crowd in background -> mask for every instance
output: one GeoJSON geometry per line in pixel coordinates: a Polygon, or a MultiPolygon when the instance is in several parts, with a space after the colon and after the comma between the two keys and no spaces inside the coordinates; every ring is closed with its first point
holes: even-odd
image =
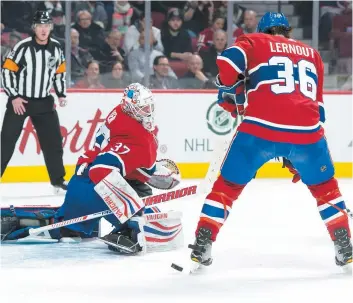
{"type": "MultiPolygon", "coordinates": [[[[145,26],[144,1],[71,1],[72,20],[65,20],[66,1],[2,1],[1,30],[1,54],[2,62],[10,50],[18,41],[31,34],[31,25],[34,12],[39,9],[51,11],[54,26],[52,37],[58,40],[64,48],[67,39],[71,39],[71,87],[82,88],[123,88],[131,82],[143,82],[145,74],[145,26]],[[68,21],[71,26],[71,37],[65,37],[65,25],[68,21]]],[[[217,74],[216,58],[227,46],[227,1],[151,1],[152,20],[150,27],[150,56],[148,62],[150,69],[150,87],[160,89],[194,88],[214,88],[214,79],[217,74]]],[[[330,57],[330,72],[345,75],[352,75],[352,8],[347,1],[327,1],[321,4],[320,33],[320,49],[328,52],[330,57]]],[[[255,11],[249,10],[240,3],[235,1],[232,24],[233,40],[245,33],[252,33],[256,31],[258,17],[255,11]]],[[[312,11],[312,3],[303,8],[300,3],[293,2],[301,12],[303,24],[305,25],[312,11]]]]}

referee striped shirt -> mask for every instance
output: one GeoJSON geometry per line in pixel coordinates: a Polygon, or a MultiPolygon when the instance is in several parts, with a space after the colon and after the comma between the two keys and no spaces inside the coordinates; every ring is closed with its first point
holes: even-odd
{"type": "Polygon", "coordinates": [[[3,87],[7,95],[12,99],[18,96],[34,99],[47,97],[50,93],[53,86],[58,97],[66,97],[66,79],[65,81],[66,67],[65,58],[60,44],[57,40],[50,38],[46,45],[41,45],[36,42],[34,37],[29,37],[17,43],[7,57],[3,65],[2,76],[3,87]]]}

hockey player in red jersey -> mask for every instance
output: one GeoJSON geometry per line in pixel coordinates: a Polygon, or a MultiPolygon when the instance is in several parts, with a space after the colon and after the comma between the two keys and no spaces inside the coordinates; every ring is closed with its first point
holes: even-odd
{"type": "MultiPolygon", "coordinates": [[[[41,222],[53,219],[58,222],[83,216],[110,209],[114,213],[105,217],[115,228],[112,232],[101,239],[113,250],[122,253],[136,253],[143,249],[146,245],[144,237],[139,237],[144,229],[143,218],[139,216],[143,211],[145,206],[141,198],[153,194],[150,186],[161,189],[171,189],[180,183],[180,176],[163,165],[163,161],[156,161],[158,144],[157,137],[157,127],[154,121],[155,116],[154,101],[152,93],[149,89],[138,83],[133,83],[126,88],[122,97],[120,104],[109,113],[104,123],[97,132],[93,148],[80,157],[77,164],[75,174],[70,180],[63,205],[55,213],[47,211],[38,211],[32,216],[27,212],[22,216],[41,218],[41,222]]],[[[70,225],[64,228],[51,230],[50,235],[54,240],[63,237],[81,236],[91,237],[99,219],[95,219],[70,225]]],[[[2,240],[15,240],[28,236],[28,229],[34,226],[23,227],[19,229],[14,220],[16,226],[8,232],[2,240]]],[[[20,220],[19,213],[15,216],[20,220]]]]}
{"type": "Polygon", "coordinates": [[[232,205],[259,168],[265,163],[275,157],[285,157],[291,162],[317,202],[318,210],[332,240],[335,250],[335,261],[338,266],[349,268],[352,262],[352,254],[351,233],[349,227],[347,210],[334,175],[334,169],[324,133],[325,116],[323,102],[323,62],[318,52],[309,46],[290,38],[290,27],[285,16],[279,13],[266,13],[259,22],[257,33],[239,37],[235,44],[224,51],[217,58],[219,73],[216,81],[219,88],[219,105],[234,115],[244,113],[244,118],[230,146],[219,175],[204,203],[196,231],[195,243],[189,246],[192,250],[191,257],[194,266],[212,264],[211,247],[231,211],[232,205]],[[222,98],[225,92],[233,91],[243,79],[247,79],[245,88],[248,104],[244,112],[244,100],[222,98]]]}

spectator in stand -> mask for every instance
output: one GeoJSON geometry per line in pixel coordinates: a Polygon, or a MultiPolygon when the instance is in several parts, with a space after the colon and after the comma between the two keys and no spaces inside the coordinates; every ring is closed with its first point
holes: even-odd
{"type": "Polygon", "coordinates": [[[107,25],[108,19],[107,14],[105,10],[104,5],[101,1],[79,1],[76,5],[75,10],[76,14],[80,11],[85,10],[89,12],[93,21],[94,22],[102,28],[105,29],[107,25]]]}
{"type": "MultiPolygon", "coordinates": [[[[320,1],[320,9],[319,32],[319,43],[320,49],[324,49],[329,50],[330,46],[330,41],[334,16],[340,15],[345,8],[345,1],[320,1]]],[[[307,22],[303,24],[301,17],[301,26],[303,27],[308,26],[312,26],[312,15],[308,13],[310,8],[312,12],[312,3],[300,2],[297,5],[297,11],[305,9],[304,10],[308,12],[305,19],[303,19],[307,22]]]]}
{"type": "Polygon", "coordinates": [[[124,67],[122,63],[118,61],[114,64],[113,65],[110,73],[105,73],[107,74],[102,75],[102,81],[103,85],[107,88],[124,88],[126,87],[132,82],[128,72],[124,71],[124,67]]]}
{"type": "Polygon", "coordinates": [[[131,19],[133,14],[133,9],[128,1],[114,1],[114,12],[112,16],[112,28],[113,30],[117,30],[123,34],[125,34],[127,31],[131,23],[131,19]]]}
{"type": "Polygon", "coordinates": [[[217,13],[213,15],[212,25],[204,30],[199,34],[197,46],[199,51],[201,50],[205,50],[209,49],[209,47],[213,45],[214,36],[213,38],[215,32],[221,29],[223,30],[224,28],[225,23],[225,19],[222,14],[217,13]]]}
{"type": "MultiPolygon", "coordinates": [[[[145,23],[145,16],[143,12],[140,17],[134,24],[129,27],[126,33],[124,40],[124,47],[123,45],[124,50],[127,54],[131,52],[132,50],[139,49],[140,45],[139,43],[139,39],[140,33],[144,31],[145,23]]],[[[152,26],[152,19],[150,24],[152,35],[153,44],[153,49],[157,51],[163,52],[164,48],[161,39],[161,33],[160,29],[156,28],[157,27],[152,26]]]]}
{"type": "Polygon", "coordinates": [[[102,73],[110,72],[113,64],[117,61],[124,62],[125,60],[125,54],[124,50],[120,47],[121,43],[122,35],[118,30],[112,30],[108,35],[101,47],[92,54],[96,60],[100,61],[100,69],[102,73]]]}
{"type": "Polygon", "coordinates": [[[238,37],[244,34],[247,34],[256,32],[257,26],[257,22],[258,24],[256,17],[257,17],[257,13],[251,10],[246,10],[244,14],[244,24],[240,27],[236,29],[233,33],[234,41],[235,42],[238,37]]]}
{"type": "Polygon", "coordinates": [[[149,88],[154,89],[176,89],[180,86],[178,86],[178,82],[176,78],[169,75],[170,68],[169,61],[167,57],[163,55],[159,56],[157,56],[154,60],[153,64],[154,74],[150,76],[150,83],[149,88]]]}
{"type": "Polygon", "coordinates": [[[102,28],[98,25],[92,21],[92,15],[86,10],[77,12],[77,21],[72,27],[78,31],[80,35],[80,39],[79,44],[82,48],[89,50],[90,52],[94,52],[97,48],[98,50],[104,42],[104,33],[102,28]]]}
{"type": "Polygon", "coordinates": [[[1,1],[2,8],[1,11],[1,21],[9,31],[15,30],[21,33],[25,33],[31,35],[33,35],[32,23],[34,14],[36,10],[38,4],[34,1],[1,1]]]}
{"type": "Polygon", "coordinates": [[[212,83],[205,75],[202,71],[203,67],[203,62],[200,56],[195,54],[190,57],[190,58],[188,62],[188,72],[179,80],[179,84],[181,88],[192,89],[211,88],[215,88],[215,87],[212,83]]]}
{"type": "Polygon", "coordinates": [[[15,31],[12,31],[9,36],[9,44],[7,45],[1,45],[1,66],[5,60],[7,56],[11,50],[22,38],[21,34],[15,31]]]}
{"type": "Polygon", "coordinates": [[[213,12],[214,8],[213,5],[213,1],[188,1],[184,8],[184,16],[185,28],[189,29],[189,34],[193,37],[198,36],[201,31],[208,27],[212,20],[213,12]]]}
{"type": "Polygon", "coordinates": [[[79,34],[76,29],[71,29],[71,81],[74,83],[83,78],[85,73],[85,69],[88,67],[88,63],[93,60],[92,56],[88,51],[83,49],[79,47],[79,34]]]}
{"type": "MultiPolygon", "coordinates": [[[[245,8],[241,6],[236,3],[233,3],[233,27],[233,31],[243,23],[244,17],[245,8]]],[[[215,6],[215,13],[222,14],[225,19],[227,18],[228,0],[226,1],[219,1],[221,3],[217,3],[218,1],[216,1],[215,6]]]]}
{"type": "Polygon", "coordinates": [[[333,29],[331,35],[330,48],[333,54],[333,58],[337,58],[337,72],[339,73],[351,75],[352,73],[352,2],[346,2],[346,6],[340,15],[335,16],[333,20],[333,29]]]}
{"type": "Polygon", "coordinates": [[[49,11],[50,14],[54,13],[53,12],[53,10],[62,11],[64,11],[64,9],[62,1],[52,0],[48,0],[50,1],[44,1],[40,3],[39,4],[37,8],[38,10],[49,11]]]}
{"type": "MultiPolygon", "coordinates": [[[[144,72],[146,56],[144,45],[145,41],[145,33],[141,31],[139,39],[140,48],[132,50],[128,56],[129,71],[131,72],[132,80],[138,82],[142,80],[145,75],[144,72]]],[[[154,60],[157,56],[163,55],[163,53],[152,48],[153,42],[152,37],[153,33],[151,31],[151,35],[150,44],[151,48],[149,61],[150,63],[150,75],[154,73],[152,68],[154,60]]],[[[170,68],[170,75],[172,75],[176,78],[174,73],[170,68]]]]}
{"type": "Polygon", "coordinates": [[[165,48],[164,54],[171,60],[179,60],[188,61],[188,60],[192,54],[192,44],[191,39],[187,31],[183,27],[183,13],[177,9],[173,9],[167,13],[167,24],[163,28],[161,32],[162,42],[165,48]]]}
{"type": "Polygon", "coordinates": [[[84,88],[95,89],[99,89],[106,88],[101,84],[100,80],[100,77],[99,62],[98,62],[94,60],[88,63],[88,66],[85,72],[85,74],[84,79],[77,82],[74,86],[74,88],[84,88]]]}
{"type": "Polygon", "coordinates": [[[226,49],[227,43],[227,36],[226,32],[220,29],[220,30],[216,31],[213,36],[213,44],[209,49],[201,51],[199,53],[203,61],[204,65],[203,71],[207,77],[211,78],[212,77],[216,77],[218,73],[218,68],[216,63],[216,59],[218,55],[220,55],[222,51],[226,49]]]}
{"type": "Polygon", "coordinates": [[[58,10],[54,9],[51,14],[52,14],[53,24],[53,29],[51,35],[54,39],[58,40],[61,44],[63,47],[65,44],[65,24],[64,13],[62,10],[58,10]]]}

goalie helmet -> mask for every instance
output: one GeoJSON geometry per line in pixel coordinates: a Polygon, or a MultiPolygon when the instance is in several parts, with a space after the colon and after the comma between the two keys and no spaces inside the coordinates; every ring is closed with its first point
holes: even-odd
{"type": "Polygon", "coordinates": [[[142,85],[138,83],[133,83],[128,86],[124,91],[123,97],[121,103],[123,111],[130,116],[141,123],[145,129],[151,132],[155,129],[154,116],[154,109],[155,111],[154,101],[152,93],[149,89],[142,85]]]}

